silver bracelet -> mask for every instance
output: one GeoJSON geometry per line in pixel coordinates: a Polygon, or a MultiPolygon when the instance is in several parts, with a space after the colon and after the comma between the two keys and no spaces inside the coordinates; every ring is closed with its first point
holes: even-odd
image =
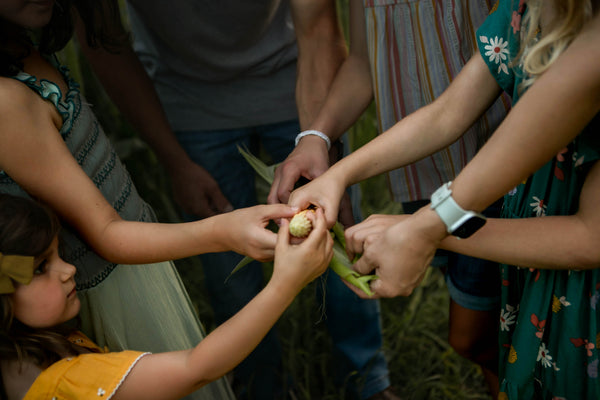
{"type": "Polygon", "coordinates": [[[329,137],[323,133],[319,131],[315,130],[307,130],[298,134],[295,139],[295,146],[297,146],[301,138],[305,136],[312,135],[317,136],[321,138],[326,142],[327,150],[329,151],[331,147],[331,141],[329,137]]]}

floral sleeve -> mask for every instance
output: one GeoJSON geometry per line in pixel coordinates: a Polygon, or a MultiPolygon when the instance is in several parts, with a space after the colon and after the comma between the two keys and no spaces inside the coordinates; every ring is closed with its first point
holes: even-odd
{"type": "Polygon", "coordinates": [[[525,9],[524,0],[498,0],[492,9],[489,15],[477,31],[477,38],[479,51],[494,77],[503,90],[516,99],[514,91],[516,88],[516,73],[512,62],[519,52],[520,42],[521,18],[525,9]]]}

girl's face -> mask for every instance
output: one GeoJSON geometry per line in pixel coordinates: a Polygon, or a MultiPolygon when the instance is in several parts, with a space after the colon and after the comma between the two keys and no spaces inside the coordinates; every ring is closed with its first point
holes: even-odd
{"type": "Polygon", "coordinates": [[[0,18],[22,27],[32,29],[41,28],[48,24],[51,18],[55,0],[0,0],[0,18]]]}
{"type": "Polygon", "coordinates": [[[73,318],[78,314],[80,307],[80,302],[76,294],[74,277],[76,270],[74,266],[63,261],[58,252],[58,240],[56,237],[49,248],[40,256],[35,259],[35,269],[32,281],[26,285],[16,284],[16,289],[12,295],[12,300],[15,318],[26,325],[35,328],[49,328],[65,322],[73,318]]]}

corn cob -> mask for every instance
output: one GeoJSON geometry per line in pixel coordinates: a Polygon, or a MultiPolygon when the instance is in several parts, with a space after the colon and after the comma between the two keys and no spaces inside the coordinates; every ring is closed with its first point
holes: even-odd
{"type": "Polygon", "coordinates": [[[308,236],[308,235],[312,229],[312,224],[310,220],[306,216],[308,211],[312,212],[314,211],[306,209],[294,215],[289,224],[289,230],[291,235],[295,237],[302,238],[308,236]]]}
{"type": "MultiPolygon", "coordinates": [[[[369,296],[373,295],[369,285],[370,280],[378,279],[376,275],[361,275],[352,269],[353,262],[348,258],[345,249],[344,227],[337,221],[332,230],[334,242],[333,250],[334,252],[329,268],[343,279],[360,289],[369,296]]],[[[275,165],[269,166],[265,165],[261,160],[257,158],[248,151],[238,146],[238,150],[247,161],[254,169],[268,184],[273,184],[275,165]]],[[[228,278],[244,266],[254,259],[245,256],[236,266],[230,274],[228,278]]],[[[295,236],[291,229],[295,216],[290,223],[290,233],[295,236]]],[[[310,229],[312,229],[312,225],[305,215],[303,217],[310,225],[310,229]]],[[[305,210],[295,215],[304,214],[309,210],[305,210]]],[[[310,231],[309,229],[304,236],[307,236],[310,231]]],[[[301,225],[307,225],[302,220],[301,225]]],[[[304,233],[296,231],[295,233],[299,234],[304,233]]]]}

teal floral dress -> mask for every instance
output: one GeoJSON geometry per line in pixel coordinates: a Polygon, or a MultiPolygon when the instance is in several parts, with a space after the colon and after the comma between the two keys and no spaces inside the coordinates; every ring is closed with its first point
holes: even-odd
{"type": "MultiPolygon", "coordinates": [[[[555,399],[576,400],[600,398],[600,385],[598,379],[599,356],[600,286],[600,270],[539,270],[502,265],[502,306],[500,322],[500,399],[555,399]]],[[[536,173],[506,195],[503,213],[504,218],[536,218],[551,215],[571,215],[576,213],[581,189],[589,169],[599,157],[600,139],[598,132],[600,123],[598,114],[581,134],[536,173]]],[[[523,71],[512,62],[520,50],[521,20],[526,10],[523,0],[500,0],[477,33],[480,52],[500,86],[517,102],[519,97],[518,88],[523,79],[523,71]]]]}

